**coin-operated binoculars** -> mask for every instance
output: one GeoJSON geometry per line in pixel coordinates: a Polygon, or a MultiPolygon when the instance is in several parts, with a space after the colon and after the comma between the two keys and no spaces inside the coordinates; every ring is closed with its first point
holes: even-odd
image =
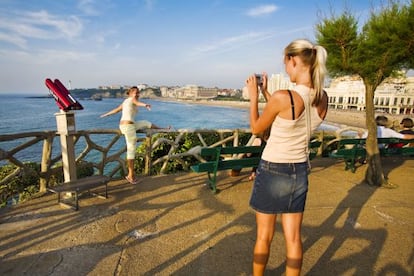
{"type": "Polygon", "coordinates": [[[62,154],[62,160],[64,179],[66,183],[77,179],[74,145],[75,134],[76,130],[75,123],[75,118],[73,110],[82,110],[83,108],[81,104],[75,99],[61,82],[57,79],[54,80],[46,79],[45,83],[55,100],[57,105],[60,109],[60,113],[55,113],[57,125],[57,131],[60,135],[62,154]]]}

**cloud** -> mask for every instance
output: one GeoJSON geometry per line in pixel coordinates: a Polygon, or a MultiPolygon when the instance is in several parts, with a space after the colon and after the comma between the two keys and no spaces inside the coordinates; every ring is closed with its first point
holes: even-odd
{"type": "Polygon", "coordinates": [[[78,8],[83,14],[91,16],[95,16],[100,15],[100,11],[95,8],[95,1],[93,0],[80,0],[77,6],[78,8]]]}
{"type": "Polygon", "coordinates": [[[257,32],[250,32],[236,36],[227,37],[220,40],[209,43],[204,43],[203,46],[197,47],[192,51],[191,50],[189,56],[192,61],[195,58],[200,58],[204,56],[209,56],[230,51],[235,49],[244,47],[244,46],[258,43],[262,41],[274,38],[274,37],[283,36],[300,32],[312,30],[312,26],[306,26],[293,29],[285,30],[275,29],[271,29],[267,31],[257,32]]]}
{"type": "Polygon", "coordinates": [[[0,19],[0,41],[4,41],[15,45],[23,49],[27,48],[27,39],[33,38],[43,40],[72,39],[80,35],[83,29],[83,25],[79,18],[75,16],[59,17],[50,14],[44,10],[33,12],[24,12],[12,17],[0,19]]]}
{"type": "Polygon", "coordinates": [[[5,61],[9,61],[15,64],[49,65],[56,65],[67,64],[73,62],[85,62],[86,60],[89,62],[95,59],[96,55],[95,53],[87,52],[68,51],[60,50],[48,50],[30,51],[30,52],[22,50],[4,50],[0,49],[0,57],[5,61]]]}
{"type": "Polygon", "coordinates": [[[0,32],[0,41],[3,41],[8,43],[13,44],[19,47],[19,48],[26,49],[27,47],[27,41],[21,37],[17,35],[6,33],[4,33],[0,32]]]}
{"type": "Polygon", "coordinates": [[[22,19],[23,23],[31,24],[33,26],[37,26],[41,30],[50,35],[52,33],[56,38],[56,34],[63,34],[63,36],[69,38],[73,38],[77,36],[82,32],[83,26],[80,20],[77,16],[69,16],[65,18],[55,16],[50,14],[46,11],[43,10],[38,12],[28,12],[27,17],[22,19]]]}
{"type": "Polygon", "coordinates": [[[191,57],[200,57],[204,55],[211,55],[230,51],[239,48],[243,47],[246,45],[255,44],[261,41],[269,39],[281,33],[279,31],[275,32],[276,31],[263,31],[261,32],[250,32],[243,34],[235,36],[227,37],[217,41],[208,44],[208,43],[203,44],[203,46],[195,48],[192,52],[191,57]]]}
{"type": "Polygon", "coordinates": [[[252,40],[254,41],[264,35],[264,33],[258,32],[251,32],[249,33],[244,34],[237,36],[235,36],[224,38],[219,41],[214,42],[195,49],[194,54],[204,54],[221,51],[226,50],[230,48],[234,48],[236,46],[234,45],[239,45],[251,42],[252,40]]]}
{"type": "Polygon", "coordinates": [[[264,15],[270,14],[276,11],[279,8],[275,5],[262,5],[251,9],[247,11],[247,15],[251,17],[256,17],[264,15]]]}

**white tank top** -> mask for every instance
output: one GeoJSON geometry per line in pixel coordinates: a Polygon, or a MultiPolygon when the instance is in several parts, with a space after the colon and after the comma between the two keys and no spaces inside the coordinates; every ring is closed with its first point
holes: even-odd
{"type": "Polygon", "coordinates": [[[135,122],[135,117],[138,111],[137,107],[133,102],[133,98],[131,97],[129,97],[123,101],[122,106],[122,115],[120,120],[129,121],[135,122]]]}
{"type": "MultiPolygon", "coordinates": [[[[296,163],[305,162],[307,159],[307,148],[308,144],[306,120],[306,113],[305,109],[300,116],[294,120],[286,119],[277,116],[272,124],[270,135],[262,155],[262,159],[274,163],[296,163]]],[[[303,85],[297,85],[294,89],[302,98],[306,106],[306,101],[312,101],[310,95],[311,89],[303,85]]],[[[324,121],[320,118],[316,107],[311,106],[310,115],[311,113],[311,131],[313,131],[324,121]]]]}

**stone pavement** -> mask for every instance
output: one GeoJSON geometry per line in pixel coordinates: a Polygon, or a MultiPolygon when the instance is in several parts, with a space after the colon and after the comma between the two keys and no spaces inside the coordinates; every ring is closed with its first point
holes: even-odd
{"type": "MultiPolygon", "coordinates": [[[[46,194],[15,207],[0,210],[0,275],[251,275],[252,250],[255,240],[255,217],[248,204],[252,182],[248,180],[249,170],[245,169],[238,177],[228,177],[225,172],[220,173],[219,186],[221,192],[214,196],[204,185],[207,175],[191,173],[146,177],[140,185],[133,186],[123,181],[114,181],[109,184],[109,199],[94,198],[87,195],[80,199],[80,211],[73,211],[58,205],[55,194],[46,194]]],[[[316,158],[313,162],[313,171],[310,176],[310,189],[303,224],[304,259],[302,275],[414,275],[414,160],[391,158],[384,159],[384,167],[392,183],[399,185],[397,189],[374,188],[361,183],[365,167],[360,167],[355,174],[344,170],[344,163],[327,158],[316,158]]],[[[281,228],[278,222],[266,275],[283,275],[285,250],[281,228]]]]}

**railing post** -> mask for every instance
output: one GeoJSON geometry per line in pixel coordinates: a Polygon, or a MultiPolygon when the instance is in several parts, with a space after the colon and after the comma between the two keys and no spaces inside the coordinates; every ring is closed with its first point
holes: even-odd
{"type": "Polygon", "coordinates": [[[50,168],[52,149],[53,137],[52,135],[48,135],[46,139],[44,139],[43,143],[43,147],[41,163],[40,185],[39,190],[41,192],[45,192],[47,188],[47,183],[49,179],[50,175],[49,166],[50,168]]]}
{"type": "Polygon", "coordinates": [[[152,164],[151,156],[152,148],[152,133],[151,131],[147,131],[146,134],[146,139],[145,146],[146,144],[145,151],[145,167],[144,174],[148,176],[149,175],[150,175],[152,164]]]}
{"type": "Polygon", "coordinates": [[[319,134],[319,140],[321,141],[321,145],[318,150],[317,155],[317,156],[321,156],[323,152],[324,144],[324,130],[322,130],[319,134]]]}
{"type": "Polygon", "coordinates": [[[237,129],[234,131],[234,135],[233,146],[236,147],[239,145],[239,129],[237,129]]]}

